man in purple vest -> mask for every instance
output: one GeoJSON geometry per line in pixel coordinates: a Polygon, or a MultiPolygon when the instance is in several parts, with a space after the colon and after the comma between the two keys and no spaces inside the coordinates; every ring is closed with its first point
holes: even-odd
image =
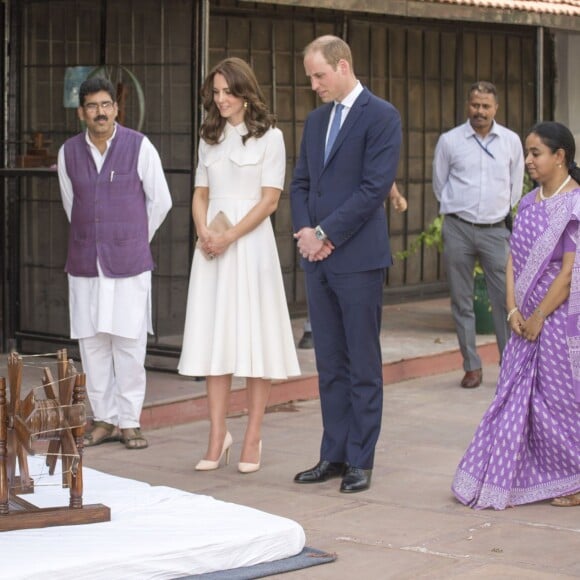
{"type": "Polygon", "coordinates": [[[70,222],[68,254],[65,270],[68,274],[71,337],[78,339],[83,367],[87,377],[87,389],[94,416],[93,430],[85,436],[85,447],[115,440],[123,442],[127,449],[143,449],[149,444],[140,430],[140,416],[146,389],[145,357],[148,332],[152,333],[151,306],[151,272],[154,266],[149,244],[171,207],[171,198],[158,153],[147,137],[116,123],[118,109],[112,84],[101,76],[84,81],[80,88],[78,114],[87,127],[85,131],[67,140],[58,153],[58,172],[63,205],[70,222]]]}

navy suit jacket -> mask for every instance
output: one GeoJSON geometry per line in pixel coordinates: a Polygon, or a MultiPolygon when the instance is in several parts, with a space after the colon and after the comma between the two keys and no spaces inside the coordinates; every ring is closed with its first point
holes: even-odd
{"type": "MultiPolygon", "coordinates": [[[[299,159],[295,168],[290,190],[292,215],[294,230],[320,225],[336,248],[324,263],[335,273],[359,272],[389,267],[392,262],[384,203],[395,179],[401,144],[401,125],[399,112],[391,104],[377,97],[365,88],[356,100],[343,123],[326,163],[324,163],[325,140],[330,116],[334,103],[328,103],[311,112],[305,123],[299,159]]],[[[302,259],[302,265],[306,271],[313,271],[318,263],[302,259]]]]}

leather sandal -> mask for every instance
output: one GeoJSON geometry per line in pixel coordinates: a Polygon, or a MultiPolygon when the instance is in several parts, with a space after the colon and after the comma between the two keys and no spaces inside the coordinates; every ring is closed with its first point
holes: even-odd
{"type": "Polygon", "coordinates": [[[566,496],[559,497],[555,498],[551,501],[551,505],[559,507],[567,507],[580,506],[580,491],[578,493],[566,496]]]}
{"type": "Polygon", "coordinates": [[[129,428],[121,429],[121,441],[125,446],[126,448],[131,450],[144,449],[148,447],[148,443],[147,439],[143,436],[139,427],[135,428],[129,428]]]}
{"type": "Polygon", "coordinates": [[[118,441],[121,439],[115,425],[102,421],[94,421],[92,431],[84,435],[83,442],[85,447],[89,447],[99,445],[107,442],[118,441]]]}

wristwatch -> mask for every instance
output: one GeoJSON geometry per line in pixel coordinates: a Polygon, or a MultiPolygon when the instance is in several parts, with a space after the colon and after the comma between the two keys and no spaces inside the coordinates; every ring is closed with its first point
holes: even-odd
{"type": "Polygon", "coordinates": [[[323,241],[327,240],[327,236],[319,224],[315,229],[315,236],[318,240],[323,241]]]}

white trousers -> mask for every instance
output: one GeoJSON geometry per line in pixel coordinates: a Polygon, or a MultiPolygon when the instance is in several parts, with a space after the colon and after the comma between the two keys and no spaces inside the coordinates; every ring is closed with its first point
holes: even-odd
{"type": "Polygon", "coordinates": [[[146,374],[144,366],[147,340],[147,329],[145,325],[140,337],[135,340],[106,333],[98,333],[91,337],[79,339],[80,352],[84,371],[86,375],[87,392],[93,412],[94,419],[117,425],[122,429],[138,427],[146,389],[146,374]]]}

